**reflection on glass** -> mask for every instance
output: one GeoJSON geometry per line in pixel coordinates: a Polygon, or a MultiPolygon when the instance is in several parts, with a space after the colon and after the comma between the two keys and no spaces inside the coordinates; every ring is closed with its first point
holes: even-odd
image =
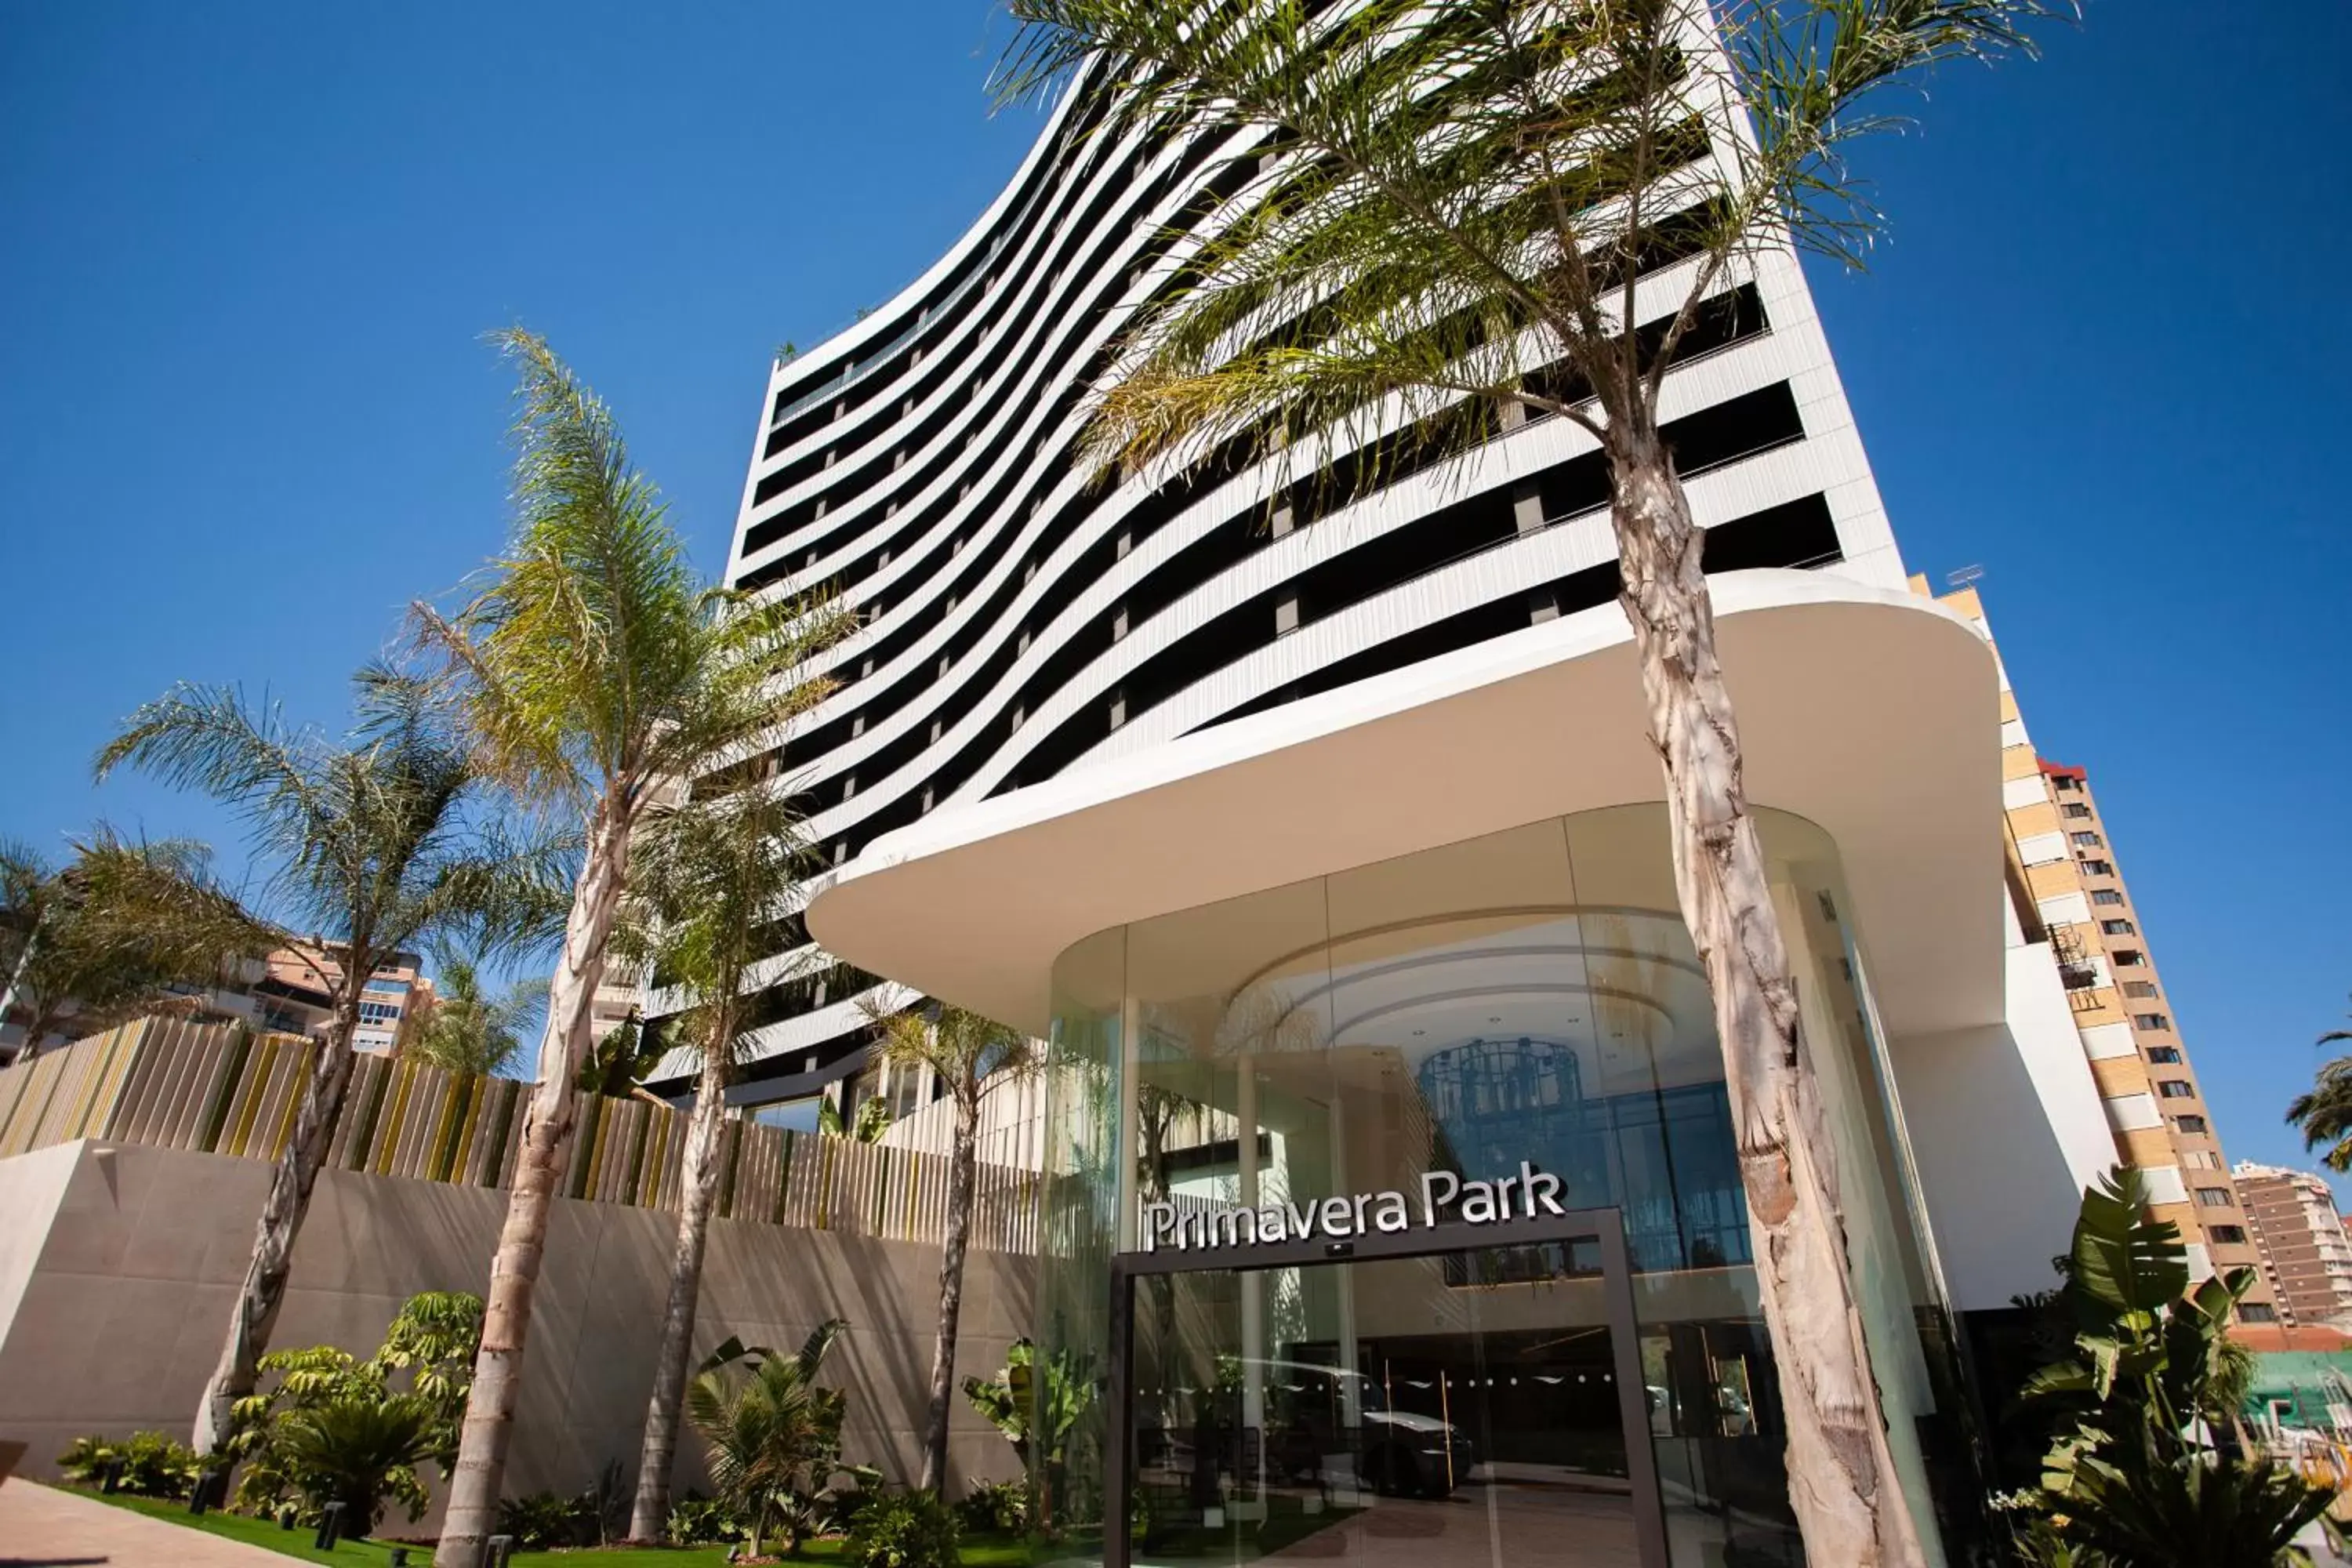
{"type": "Polygon", "coordinates": [[[1496,1562],[1636,1563],[1633,1510],[1612,1343],[1594,1280],[1556,1278],[1561,1248],[1497,1248],[1498,1272],[1534,1289],[1507,1297],[1453,1279],[1440,1258],[1339,1263],[1257,1276],[1200,1272],[1169,1277],[1166,1319],[1151,1322],[1139,1299],[1134,1407],[1138,1560],[1157,1563],[1338,1557],[1414,1568],[1492,1568],[1496,1562]],[[1256,1277],[1297,1303],[1297,1314],[1257,1356],[1243,1352],[1243,1285],[1256,1277]]]}

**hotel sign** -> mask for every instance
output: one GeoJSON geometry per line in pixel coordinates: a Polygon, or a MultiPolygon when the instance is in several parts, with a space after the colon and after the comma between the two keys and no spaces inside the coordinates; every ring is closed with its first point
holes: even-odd
{"type": "Polygon", "coordinates": [[[1466,1182],[1444,1171],[1422,1175],[1417,1205],[1395,1190],[1307,1200],[1187,1210],[1171,1201],[1143,1201],[1139,1209],[1139,1232],[1142,1250],[1235,1247],[1399,1232],[1444,1224],[1487,1225],[1541,1215],[1564,1215],[1560,1180],[1523,1162],[1517,1177],[1466,1182]]]}

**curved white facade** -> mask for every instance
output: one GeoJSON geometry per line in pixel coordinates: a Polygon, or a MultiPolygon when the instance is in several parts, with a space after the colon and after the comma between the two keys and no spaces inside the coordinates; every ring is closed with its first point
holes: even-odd
{"type": "MultiPolygon", "coordinates": [[[[1256,466],[1094,484],[1072,458],[1083,395],[1126,311],[1178,265],[1189,218],[1260,173],[1252,132],[1171,145],[1093,135],[1084,87],[1066,98],[1009,187],[946,258],[858,325],[772,374],[727,575],[740,587],[835,588],[867,623],[826,661],[840,687],[756,768],[790,777],[805,795],[811,837],[836,865],[943,806],[1001,795],[1600,605],[1616,593],[1603,468],[1589,436],[1558,419],[1539,421],[1355,497],[1286,505],[1256,466]]],[[[1710,545],[1709,568],[1803,567],[1897,591],[1904,574],[1799,266],[1774,255],[1727,282],[1713,323],[1666,380],[1663,414],[1710,545]]],[[[778,962],[798,977],[769,991],[743,1099],[803,1094],[856,1067],[871,977],[802,946],[778,962]]],[[[1663,315],[1680,280],[1669,264],[1644,291],[1663,315]]]]}

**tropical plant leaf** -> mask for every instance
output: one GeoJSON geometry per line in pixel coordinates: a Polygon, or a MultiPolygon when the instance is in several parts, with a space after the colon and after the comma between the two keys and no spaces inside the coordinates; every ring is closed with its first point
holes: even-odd
{"type": "Polygon", "coordinates": [[[2090,1328],[2109,1327],[2115,1319],[2129,1315],[2143,1322],[2183,1294],[2189,1283],[2186,1249],[2174,1225],[2150,1217],[2144,1179],[2136,1168],[2119,1165],[2084,1194],[2071,1247],[2070,1292],[2079,1308],[2088,1311],[2090,1328]]]}

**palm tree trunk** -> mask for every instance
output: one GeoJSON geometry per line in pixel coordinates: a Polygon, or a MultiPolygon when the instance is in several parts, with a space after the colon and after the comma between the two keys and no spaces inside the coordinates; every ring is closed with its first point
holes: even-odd
{"type": "Polygon", "coordinates": [[[1851,1281],[1838,1181],[1810,1047],[1801,1035],[1794,984],[1744,789],[1739,736],[1717,654],[1712,610],[1701,566],[1703,538],[1654,426],[1631,435],[1621,426],[1612,458],[1615,523],[1624,578],[1621,600],[1637,641],[1653,741],[1662,755],[1679,903],[1710,984],[1753,1235],[1760,1303],[1778,1363],[1791,1499],[1809,1561],[1848,1568],[1911,1568],[1924,1557],[1893,1461],[1851,1281]]]}
{"type": "Polygon", "coordinates": [[[320,1048],[288,1145],[278,1160],[257,1224],[248,1266],[235,1302],[220,1358],[205,1387],[194,1423],[194,1446],[199,1456],[213,1456],[231,1434],[235,1403],[252,1394],[258,1379],[258,1359],[267,1350],[282,1301],[294,1247],[349,1089],[355,1058],[350,1043],[357,1020],[357,995],[362,974],[350,979],[352,1000],[320,1048]]]}
{"type": "Polygon", "coordinates": [[[728,1050],[734,1026],[723,1011],[703,1052],[702,1068],[683,1156],[681,1207],[655,1380],[649,1402],[630,1531],[633,1540],[656,1543],[666,1537],[672,1471],[710,1218],[719,1186],[720,1146],[725,1120],[723,1096],[730,1077],[728,1050]]]}
{"type": "Polygon", "coordinates": [[[976,1094],[968,1095],[959,1089],[951,1153],[939,1293],[939,1323],[931,1380],[920,1488],[938,1496],[945,1485],[949,1431],[961,1296],[976,1177],[976,1141],[979,1103],[976,1094]]]}
{"type": "Polygon", "coordinates": [[[568,1162],[574,1115],[574,1077],[593,1041],[593,1002],[604,968],[606,945],[626,872],[628,821],[617,801],[609,795],[598,807],[567,924],[563,951],[550,986],[548,1022],[541,1050],[538,1084],[527,1107],[517,1167],[492,1269],[484,1325],[434,1568],[478,1568],[484,1542],[495,1528],[536,1286],[551,1205],[568,1162]]]}

